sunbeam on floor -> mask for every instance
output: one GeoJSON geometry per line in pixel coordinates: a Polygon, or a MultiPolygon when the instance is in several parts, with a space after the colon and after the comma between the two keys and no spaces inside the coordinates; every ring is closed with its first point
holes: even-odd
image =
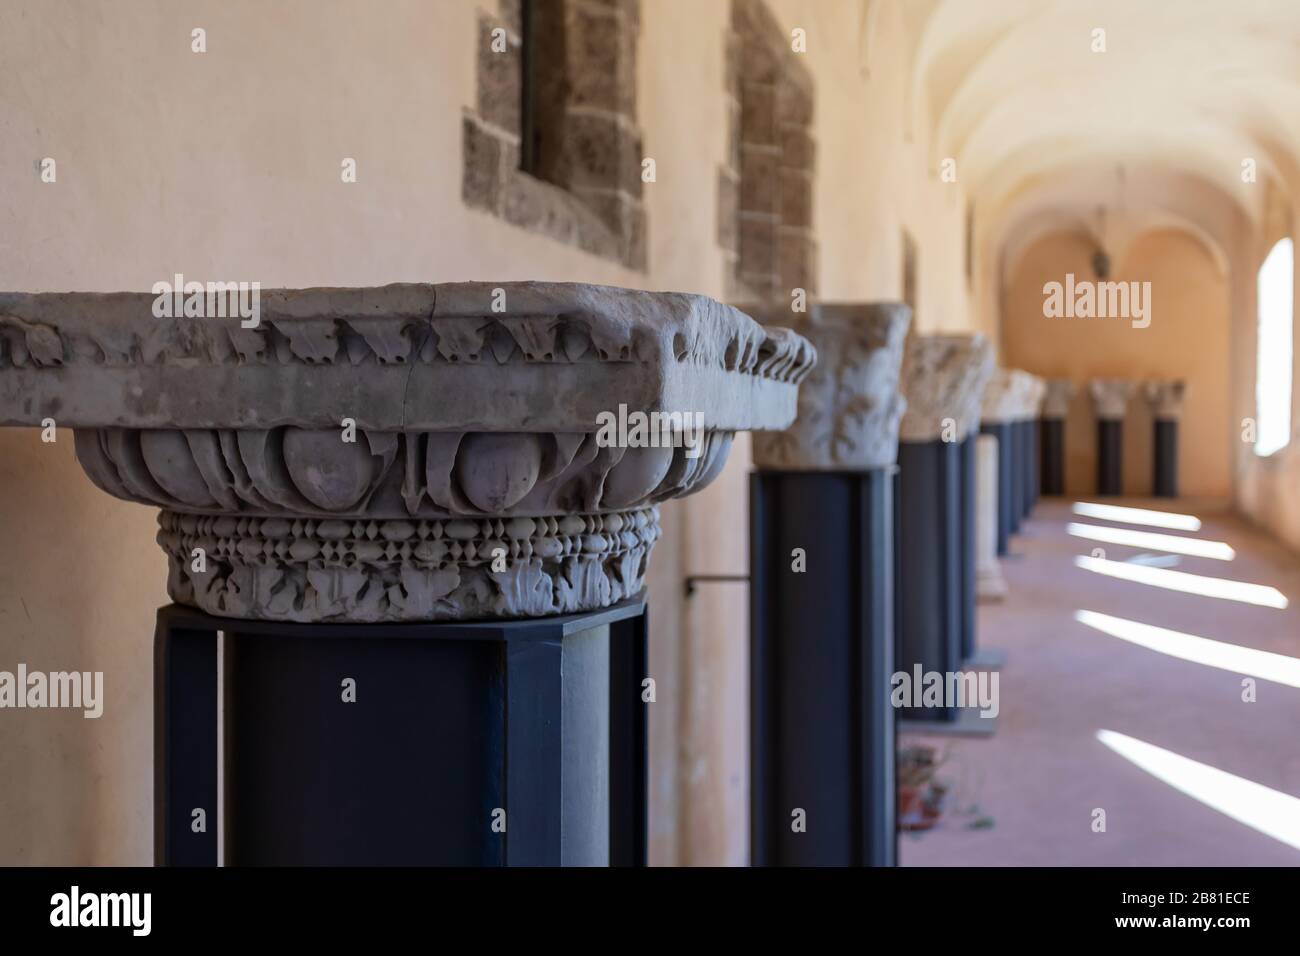
{"type": "MultiPolygon", "coordinates": [[[[1043,500],[1012,542],[1003,569],[1009,587],[1006,601],[978,607],[978,648],[1004,651],[997,733],[985,738],[904,735],[936,745],[943,762],[937,774],[947,787],[943,817],[929,831],[899,835],[902,865],[1245,866],[1300,866],[1300,741],[1300,603],[1285,599],[1300,590],[1300,561],[1257,530],[1219,509],[1197,508],[1196,524],[1168,530],[1232,548],[1231,564],[1206,554],[1179,554],[1180,572],[1124,560],[1087,558],[1095,541],[1069,533],[1081,520],[1071,500],[1043,500]]],[[[1124,502],[1116,513],[1168,515],[1124,502]]],[[[1137,546],[1168,556],[1149,540],[1137,546]]],[[[1109,511],[1088,520],[1115,520],[1109,511]]]]}

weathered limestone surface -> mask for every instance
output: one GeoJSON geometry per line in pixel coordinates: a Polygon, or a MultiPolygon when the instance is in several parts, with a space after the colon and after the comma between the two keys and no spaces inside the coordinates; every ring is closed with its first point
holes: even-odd
{"type": "Polygon", "coordinates": [[[1048,384],[1046,380],[1037,376],[1033,376],[1033,382],[1028,391],[1026,404],[1022,417],[1026,420],[1031,420],[1035,421],[1042,417],[1042,410],[1047,394],[1048,384]]]}
{"type": "Polygon", "coordinates": [[[992,346],[981,334],[914,336],[907,341],[901,375],[901,390],[906,400],[906,408],[900,424],[900,441],[921,443],[939,440],[945,436],[947,422],[951,425],[951,440],[961,441],[978,425],[983,393],[993,373],[994,366],[992,346]]]}
{"type": "Polygon", "coordinates": [[[1182,379],[1172,381],[1152,381],[1144,384],[1143,394],[1150,406],[1155,419],[1165,421],[1179,421],[1182,415],[1186,393],[1186,384],[1182,379]]]}
{"type": "Polygon", "coordinates": [[[993,374],[984,390],[981,408],[981,421],[988,423],[1005,423],[1037,417],[1037,402],[1040,379],[1023,370],[998,368],[993,374]]]}
{"type": "Polygon", "coordinates": [[[818,363],[799,388],[797,421],[785,431],[753,435],[753,458],[757,468],[775,470],[869,470],[893,465],[896,461],[899,426],[906,404],[898,390],[906,331],[911,319],[909,307],[901,303],[820,304],[805,314],[790,315],[792,328],[817,346],[818,363]]]}
{"type": "Polygon", "coordinates": [[[640,590],[658,527],[657,503],[702,488],[721,470],[735,430],[786,427],[795,416],[797,387],[816,359],[810,343],[786,329],[766,329],[736,310],[699,296],[649,293],[575,284],[465,284],[264,291],[259,325],[243,329],[238,318],[155,318],[152,294],[0,294],[0,425],[40,425],[45,418],[74,429],[78,457],[90,478],[110,495],[163,508],[159,540],[170,560],[169,591],[175,600],[223,616],[314,621],[434,620],[576,612],[611,604],[640,590]],[[602,413],[615,414],[679,413],[702,426],[694,445],[679,427],[672,445],[608,446],[597,439],[602,413]]]}
{"type": "Polygon", "coordinates": [[[1136,383],[1128,380],[1114,379],[1092,379],[1089,383],[1089,393],[1094,405],[1095,412],[1097,419],[1122,421],[1126,417],[1127,407],[1137,388],[1136,383]]]}
{"type": "Polygon", "coordinates": [[[1040,416],[1045,419],[1064,419],[1068,417],[1069,405],[1076,392],[1076,386],[1072,381],[1064,379],[1045,380],[1045,392],[1040,416]]]}

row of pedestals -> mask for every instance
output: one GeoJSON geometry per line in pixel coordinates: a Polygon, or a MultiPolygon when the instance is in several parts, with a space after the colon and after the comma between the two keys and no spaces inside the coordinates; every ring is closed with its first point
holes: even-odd
{"type": "Polygon", "coordinates": [[[900,707],[892,694],[895,674],[961,672],[977,657],[976,611],[981,524],[990,552],[1016,530],[1039,496],[1036,407],[1042,396],[1042,381],[1024,373],[995,371],[991,346],[980,336],[906,336],[901,316],[885,309],[824,309],[798,328],[825,355],[860,355],[876,372],[870,389],[846,395],[843,376],[812,374],[800,390],[801,420],[853,433],[845,448],[858,457],[821,453],[807,434],[788,442],[755,436],[755,473],[751,480],[751,845],[754,865],[895,865],[897,858],[896,747],[903,720],[938,728],[959,719],[954,705],[900,707]],[[806,571],[790,563],[795,548],[807,552],[806,571]]]}
{"type": "MultiPolygon", "coordinates": [[[[1152,491],[1155,497],[1178,497],[1179,426],[1186,389],[1183,381],[1136,382],[1122,379],[1092,379],[1087,383],[1096,421],[1096,491],[1099,496],[1118,496],[1123,494],[1123,470],[1124,424],[1130,399],[1140,391],[1150,406],[1153,420],[1152,447],[1152,491]]],[[[1057,380],[1049,383],[1041,421],[1043,485],[1048,494],[1064,494],[1065,426],[1069,401],[1073,393],[1073,383],[1057,380]]]]}
{"type": "MultiPolygon", "coordinates": [[[[253,328],[226,316],[155,316],[152,295],[5,294],[11,329],[0,343],[0,424],[72,430],[81,467],[109,495],[157,507],[173,605],[159,612],[155,642],[155,824],[159,864],[645,865],[647,839],[647,729],[656,691],[647,663],[645,581],[662,503],[701,489],[722,470],[736,432],[754,430],[751,490],[751,861],[758,865],[890,865],[896,861],[895,751],[901,716],[935,727],[955,720],[952,704],[900,705],[890,690],[900,671],[955,673],[978,662],[975,601],[1003,591],[997,562],[1043,488],[1061,490],[1062,416],[1044,414],[1044,382],[1022,371],[994,369],[991,345],[978,335],[909,336],[910,310],[900,303],[818,304],[764,326],[738,310],[698,297],[555,283],[449,284],[275,291],[253,328]]],[[[1118,424],[1101,430],[1106,482],[1118,473],[1118,424]]],[[[1159,431],[1162,487],[1169,487],[1176,432],[1159,431]]]]}

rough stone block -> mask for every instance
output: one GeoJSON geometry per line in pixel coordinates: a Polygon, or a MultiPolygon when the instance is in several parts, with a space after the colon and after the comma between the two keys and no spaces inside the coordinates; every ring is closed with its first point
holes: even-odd
{"type": "Polygon", "coordinates": [[[794,288],[803,288],[810,296],[816,291],[816,269],[817,265],[816,248],[811,232],[804,229],[783,227],[779,230],[778,245],[779,266],[778,271],[780,287],[784,295],[794,288]]]}
{"type": "Polygon", "coordinates": [[[493,52],[491,30],[502,25],[486,17],[480,17],[478,34],[477,107],[480,118],[515,136],[520,134],[522,89],[522,52],[518,40],[508,43],[505,52],[493,52]]]}
{"type": "Polygon", "coordinates": [[[815,165],[815,144],[806,127],[786,125],[780,128],[780,141],[783,166],[813,172],[815,165]]]}
{"type": "Polygon", "coordinates": [[[779,146],[776,118],[776,92],[774,84],[746,83],[742,86],[741,97],[741,119],[742,143],[747,144],[769,146],[779,146]]]}
{"type": "Polygon", "coordinates": [[[731,253],[737,253],[739,248],[738,239],[739,195],[737,179],[733,173],[721,168],[718,177],[718,242],[721,247],[731,253]]]}
{"type": "Polygon", "coordinates": [[[564,160],[561,166],[564,186],[577,187],[621,189],[638,198],[642,193],[641,168],[642,154],[640,137],[612,114],[569,114],[564,123],[564,160]]]}
{"type": "Polygon", "coordinates": [[[496,212],[500,206],[502,171],[502,144],[499,139],[471,118],[466,117],[462,124],[462,148],[463,158],[462,197],[467,206],[496,212]]]}
{"type": "Polygon", "coordinates": [[[812,224],[813,189],[811,176],[801,171],[782,167],[779,176],[779,196],[781,219],[783,226],[811,228],[812,224]]]}

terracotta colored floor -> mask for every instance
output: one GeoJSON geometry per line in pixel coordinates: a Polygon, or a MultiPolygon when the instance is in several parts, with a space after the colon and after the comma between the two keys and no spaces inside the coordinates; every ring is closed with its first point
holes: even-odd
{"type": "MultiPolygon", "coordinates": [[[[989,738],[926,738],[951,749],[940,775],[952,783],[948,816],[935,830],[899,838],[902,865],[1300,865],[1300,851],[1186,795],[1101,743],[1098,730],[1117,732],[1300,799],[1300,688],[1256,678],[1257,701],[1242,702],[1242,674],[1184,660],[1111,636],[1074,620],[1076,610],[1089,610],[1300,659],[1300,560],[1235,516],[1200,512],[1200,532],[1170,531],[1072,516],[1069,501],[1044,499],[1011,545],[1012,554],[1002,563],[1010,594],[1004,603],[979,606],[979,644],[1008,652],[1000,686],[1001,708],[996,735],[989,738]],[[1065,532],[1070,520],[1228,542],[1238,553],[1233,561],[1181,556],[1173,569],[1275,587],[1291,601],[1287,610],[1260,607],[1113,579],[1075,567],[1074,558],[1101,546],[1112,561],[1159,552],[1073,538],[1065,532]],[[1092,832],[1093,808],[1106,810],[1106,833],[1092,832]]],[[[1295,833],[1300,804],[1281,800],[1295,833]]],[[[1198,514],[1191,503],[1164,503],[1160,509],[1198,514]]]]}

